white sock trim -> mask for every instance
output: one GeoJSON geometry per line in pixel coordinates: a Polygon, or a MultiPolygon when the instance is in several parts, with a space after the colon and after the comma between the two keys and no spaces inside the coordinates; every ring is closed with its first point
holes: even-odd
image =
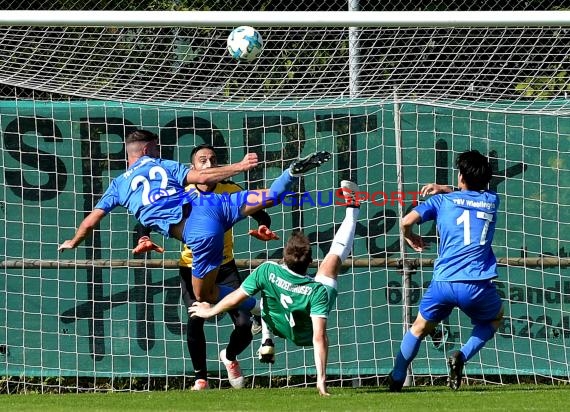
{"type": "Polygon", "coordinates": [[[317,282],[330,287],[336,290],[337,288],[337,281],[334,279],[330,277],[323,275],[316,275],[314,279],[316,283],[317,282]]]}

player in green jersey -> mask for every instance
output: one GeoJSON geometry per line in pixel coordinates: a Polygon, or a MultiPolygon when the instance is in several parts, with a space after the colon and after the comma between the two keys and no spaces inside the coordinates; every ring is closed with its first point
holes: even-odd
{"type": "MultiPolygon", "coordinates": [[[[283,265],[272,262],[265,262],[253,271],[238,289],[225,297],[215,305],[204,302],[197,302],[189,310],[190,315],[207,318],[229,310],[237,306],[248,297],[260,292],[262,300],[262,318],[268,329],[276,335],[289,340],[300,346],[313,346],[317,378],[317,389],[321,395],[329,395],[326,383],[326,368],[328,353],[327,318],[335,303],[337,294],[337,279],[342,263],[348,256],[352,248],[359,209],[359,203],[355,195],[359,192],[358,185],[349,181],[341,181],[341,190],[346,201],[346,215],[339,229],[334,236],[330,250],[322,261],[314,278],[306,276],[307,270],[312,261],[311,245],[307,237],[298,231],[294,232],[285,245],[283,256],[283,265]]],[[[274,353],[270,336],[264,329],[262,354],[272,358],[274,353]]]]}

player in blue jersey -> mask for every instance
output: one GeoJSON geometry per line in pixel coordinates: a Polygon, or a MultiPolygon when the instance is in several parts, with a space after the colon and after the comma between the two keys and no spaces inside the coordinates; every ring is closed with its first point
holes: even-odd
{"type": "Polygon", "coordinates": [[[295,178],[329,160],[331,155],[327,152],[319,152],[296,161],[275,180],[269,189],[236,192],[228,195],[213,194],[203,198],[188,194],[184,187],[189,184],[211,184],[251,169],[258,164],[256,153],[247,154],[241,162],[218,168],[192,169],[178,162],[158,158],[158,135],[144,130],[137,130],[128,135],[125,142],[129,169],[113,180],[93,210],[82,222],[73,238],[62,243],[58,250],[72,249],[78,246],[108,212],[120,205],[128,209],[141,224],[167,237],[174,237],[190,247],[194,255],[192,284],[196,300],[217,302],[220,293],[229,293],[226,289],[218,288],[215,283],[217,272],[223,258],[224,233],[237,222],[261,209],[271,206],[290,190],[295,178]]]}
{"type": "MultiPolygon", "coordinates": [[[[62,243],[59,247],[60,251],[76,248],[104,217],[108,213],[117,206],[124,206],[143,225],[167,237],[173,237],[181,241],[193,251],[192,289],[197,300],[215,302],[234,290],[229,287],[216,284],[217,275],[223,259],[224,233],[237,222],[262,209],[273,205],[290,190],[296,178],[328,161],[331,156],[329,152],[319,152],[296,161],[275,180],[269,189],[236,192],[228,195],[212,194],[202,197],[188,194],[184,187],[189,184],[212,184],[253,168],[258,164],[256,153],[247,154],[241,162],[223,167],[196,169],[191,169],[180,163],[159,158],[158,135],[144,130],[136,130],[126,137],[125,142],[128,164],[128,170],[113,180],[93,210],[81,223],[73,238],[62,243]]],[[[256,305],[256,299],[250,298],[239,308],[250,312],[256,305]]],[[[228,356],[225,363],[228,370],[238,362],[228,356]]]]}
{"type": "MultiPolygon", "coordinates": [[[[191,390],[201,390],[208,389],[207,346],[204,328],[205,319],[188,316],[187,329],[187,345],[195,373],[195,383],[191,390]]],[[[261,319],[254,318],[250,320],[251,314],[243,310],[233,310],[228,313],[234,325],[227,347],[223,351],[221,358],[230,358],[234,359],[246,349],[251,343],[254,331],[261,332],[261,319]]],[[[225,285],[235,289],[241,284],[242,280],[234,258],[234,244],[233,227],[224,233],[224,257],[217,276],[216,284],[225,285]]],[[[194,294],[192,287],[193,257],[192,251],[185,245],[179,259],[179,272],[181,283],[182,299],[188,310],[195,301],[194,294]]],[[[215,148],[208,144],[201,144],[193,149],[190,155],[191,169],[202,169],[218,167],[218,163],[215,148]]],[[[244,190],[239,185],[228,179],[214,184],[204,185],[197,185],[193,184],[186,187],[187,191],[196,191],[198,195],[203,195],[207,196],[211,193],[232,193],[244,190]]],[[[259,223],[259,228],[249,232],[252,236],[266,241],[280,238],[270,230],[271,218],[265,210],[260,210],[250,216],[259,223]]],[[[155,250],[162,253],[161,248],[153,243],[148,236],[150,231],[145,231],[145,236],[141,237],[133,253],[140,253],[155,250]]],[[[235,388],[243,387],[244,380],[240,373],[234,372],[235,364],[233,369],[228,373],[230,384],[235,388]]]]}
{"type": "Polygon", "coordinates": [[[439,235],[438,257],[435,262],[432,280],[421,301],[417,318],[404,336],[392,370],[388,377],[389,390],[395,392],[401,391],[407,375],[407,369],[418,352],[422,339],[433,331],[439,322],[450,314],[456,306],[472,320],[473,328],[471,336],[463,346],[448,359],[449,373],[448,386],[456,391],[460,387],[465,363],[475,355],[494,335],[503,317],[503,311],[501,299],[492,280],[497,277],[496,260],[491,246],[495,229],[499,199],[497,194],[487,189],[492,176],[492,171],[487,158],[476,150],[462,152],[457,159],[459,191],[453,191],[450,187],[431,184],[422,188],[421,195],[436,194],[404,216],[401,225],[403,235],[409,245],[418,252],[423,251],[425,245],[423,239],[412,231],[412,225],[435,219],[439,235]]]}
{"type": "Polygon", "coordinates": [[[328,356],[327,318],[336,301],[337,291],[337,278],[343,263],[351,251],[359,212],[359,201],[355,198],[360,189],[355,183],[348,181],[341,181],[341,189],[344,193],[346,212],[343,222],[333,238],[331,248],[321,263],[314,278],[305,275],[312,260],[311,246],[307,237],[300,232],[294,232],[284,247],[283,256],[284,265],[268,261],[260,265],[247,277],[239,288],[213,306],[206,303],[194,303],[189,312],[192,316],[207,318],[232,309],[260,291],[262,297],[262,318],[264,322],[263,341],[259,354],[262,361],[265,355],[267,362],[273,362],[274,350],[271,332],[300,346],[313,346],[318,390],[321,396],[329,395],[326,382],[326,367],[328,356]]]}

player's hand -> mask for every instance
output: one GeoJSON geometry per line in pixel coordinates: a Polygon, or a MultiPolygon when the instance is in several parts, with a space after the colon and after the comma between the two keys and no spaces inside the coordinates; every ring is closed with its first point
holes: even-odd
{"type": "Polygon", "coordinates": [[[262,241],[278,240],[279,236],[265,225],[260,225],[257,230],[249,230],[248,234],[251,236],[256,238],[262,241]]]}
{"type": "Polygon", "coordinates": [[[188,314],[192,317],[198,317],[206,319],[212,316],[211,311],[212,306],[210,303],[206,302],[197,302],[197,301],[192,304],[192,306],[188,308],[188,314]]]}
{"type": "Polygon", "coordinates": [[[446,185],[440,185],[435,183],[431,183],[422,187],[420,191],[421,196],[426,197],[424,196],[432,195],[440,193],[449,193],[453,191],[454,190],[450,187],[446,185]]]}
{"type": "Polygon", "coordinates": [[[414,233],[410,233],[409,235],[405,237],[405,239],[409,246],[413,249],[418,252],[422,252],[426,247],[426,245],[422,237],[414,233]]]}
{"type": "Polygon", "coordinates": [[[58,251],[61,252],[64,250],[69,249],[73,249],[76,247],[73,243],[72,240],[67,240],[61,244],[58,248],[58,251]]]}
{"type": "Polygon", "coordinates": [[[136,254],[147,253],[145,252],[155,251],[159,253],[164,253],[164,248],[152,242],[148,236],[142,236],[138,241],[138,245],[131,252],[136,255],[136,254]]]}
{"type": "Polygon", "coordinates": [[[239,165],[242,171],[248,171],[252,169],[258,165],[258,157],[256,153],[247,153],[241,162],[239,162],[239,165]]]}

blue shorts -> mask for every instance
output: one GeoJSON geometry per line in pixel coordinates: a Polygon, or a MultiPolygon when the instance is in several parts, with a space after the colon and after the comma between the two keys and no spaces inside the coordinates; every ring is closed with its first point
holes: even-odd
{"type": "Polygon", "coordinates": [[[242,211],[246,203],[249,191],[241,191],[226,195],[208,195],[205,201],[200,201],[198,197],[192,201],[192,209],[189,216],[186,220],[183,233],[183,240],[193,253],[192,276],[202,279],[206,274],[220,266],[223,260],[224,238],[224,233],[236,223],[244,218],[242,211]]]}
{"type": "Polygon", "coordinates": [[[471,320],[472,324],[485,324],[496,319],[499,312],[502,306],[502,302],[495,285],[490,279],[478,281],[432,281],[424,294],[420,303],[419,310],[420,314],[427,320],[431,322],[437,323],[449,316],[454,308],[457,307],[465,313],[471,320]]]}

